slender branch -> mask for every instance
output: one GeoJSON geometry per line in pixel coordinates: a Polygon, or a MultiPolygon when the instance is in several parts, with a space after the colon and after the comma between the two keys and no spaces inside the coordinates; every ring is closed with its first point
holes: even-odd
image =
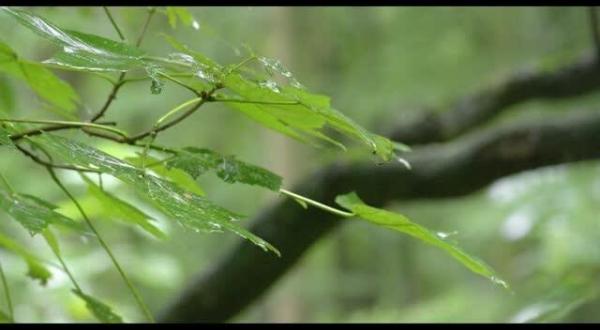
{"type": "MultiPolygon", "coordinates": [[[[124,80],[127,72],[122,72],[118,78],[117,82],[114,84],[113,88],[106,101],[102,108],[90,119],[90,122],[95,122],[104,116],[104,115],[116,97],[117,93],[124,84],[124,80]]],[[[155,13],[155,9],[153,7],[149,12],[149,13],[143,27],[142,31],[137,39],[136,46],[140,45],[145,35],[146,31],[151,19],[155,13]]]]}
{"type": "MultiPolygon", "coordinates": [[[[20,119],[0,119],[0,122],[30,123],[33,124],[50,124],[54,125],[43,129],[44,131],[61,129],[75,127],[84,127],[95,128],[105,130],[119,135],[125,138],[129,135],[123,131],[113,127],[91,123],[83,122],[66,121],[44,120],[20,119]]],[[[23,136],[22,134],[18,134],[18,135],[10,137],[13,141],[23,136]]]]}
{"type": "Polygon", "coordinates": [[[46,161],[41,159],[31,152],[16,143],[15,145],[16,148],[35,162],[46,167],[61,169],[71,170],[81,172],[88,172],[99,173],[99,171],[91,169],[84,168],[76,166],[56,164],[46,161]]]}
{"type": "Polygon", "coordinates": [[[53,180],[65,194],[75,205],[82,216],[98,240],[100,244],[107,254],[120,275],[126,284],[140,308],[149,321],[154,323],[155,321],[150,311],[139,294],[137,290],[128,277],[122,268],[106,242],[104,240],[95,227],[75,197],[73,196],[56,175],[55,171],[51,167],[46,167],[53,180]]]}
{"type": "Polygon", "coordinates": [[[146,33],[148,27],[152,18],[156,11],[157,10],[153,7],[149,9],[147,17],[141,32],[136,42],[136,46],[139,47],[141,44],[143,40],[146,33]]]}
{"type": "Polygon", "coordinates": [[[112,25],[118,34],[121,40],[124,41],[125,41],[126,38],[125,37],[118,26],[109,10],[106,6],[103,6],[104,11],[105,13],[109,19],[112,25]]]}
{"type": "Polygon", "coordinates": [[[0,275],[2,282],[3,288],[5,293],[5,297],[7,302],[9,317],[10,317],[10,321],[14,323],[15,319],[14,318],[14,310],[9,288],[5,274],[1,262],[0,265],[0,275]]]}
{"type": "Polygon", "coordinates": [[[104,115],[116,97],[116,95],[122,86],[124,85],[123,80],[125,78],[126,72],[122,72],[118,78],[117,82],[114,84],[113,88],[110,93],[102,108],[90,119],[90,122],[95,122],[104,116],[104,115]]]}
{"type": "Polygon", "coordinates": [[[278,191],[283,194],[287,195],[293,198],[304,202],[326,211],[330,213],[344,217],[352,217],[356,215],[350,212],[346,212],[326,205],[308,198],[303,196],[284,189],[283,188],[278,191]]]}

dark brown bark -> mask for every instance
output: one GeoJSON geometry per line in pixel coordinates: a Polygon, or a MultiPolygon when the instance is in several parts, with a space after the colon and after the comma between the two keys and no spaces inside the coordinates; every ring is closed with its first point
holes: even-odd
{"type": "Polygon", "coordinates": [[[536,99],[552,99],[577,97],[598,90],[600,86],[600,62],[592,51],[589,55],[583,56],[578,60],[555,71],[527,72],[517,72],[503,82],[499,84],[466,96],[458,101],[447,111],[423,111],[396,127],[389,136],[393,139],[410,145],[446,141],[466,132],[495,117],[503,111],[508,110],[513,105],[536,99]]]}

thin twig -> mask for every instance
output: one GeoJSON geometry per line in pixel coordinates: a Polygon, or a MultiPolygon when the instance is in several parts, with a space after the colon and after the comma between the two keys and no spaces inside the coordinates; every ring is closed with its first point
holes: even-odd
{"type": "Polygon", "coordinates": [[[116,259],[116,258],[107,244],[101,236],[90,220],[80,204],[77,200],[62,183],[52,168],[48,167],[47,168],[53,180],[65,194],[75,205],[86,222],[111,260],[113,264],[128,287],[139,306],[149,321],[154,323],[155,321],[150,311],[122,268],[116,259]]]}
{"type": "Polygon", "coordinates": [[[25,155],[32,159],[35,162],[46,167],[70,170],[82,172],[89,172],[98,173],[98,170],[89,169],[76,166],[57,164],[52,163],[41,159],[31,152],[19,145],[15,143],[15,147],[25,155]]]}
{"type": "Polygon", "coordinates": [[[156,11],[156,9],[154,8],[150,8],[148,12],[148,15],[143,27],[142,31],[138,38],[136,42],[136,46],[138,47],[140,46],[142,42],[148,27],[152,18],[156,11]]]}
{"type": "Polygon", "coordinates": [[[125,41],[125,37],[116,23],[113,17],[110,12],[106,6],[103,6],[104,11],[105,13],[108,17],[111,23],[122,41],[125,41]]]}

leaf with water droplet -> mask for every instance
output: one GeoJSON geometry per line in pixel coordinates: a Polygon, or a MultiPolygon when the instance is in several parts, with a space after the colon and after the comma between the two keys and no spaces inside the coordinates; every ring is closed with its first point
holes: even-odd
{"type": "Polygon", "coordinates": [[[93,163],[97,169],[104,173],[112,175],[135,189],[137,193],[148,200],[162,212],[180,223],[187,228],[197,231],[209,231],[214,230],[214,222],[224,229],[229,230],[263,248],[280,254],[272,245],[249,232],[232,221],[232,219],[240,219],[240,215],[221,207],[202,197],[190,191],[185,190],[171,182],[155,176],[147,174],[144,170],[85,144],[51,134],[45,133],[40,136],[34,137],[35,141],[42,145],[50,152],[63,160],[79,166],[86,166],[93,163]]]}
{"type": "Polygon", "coordinates": [[[21,24],[41,36],[61,47],[63,49],[44,63],[67,67],[78,70],[107,71],[126,71],[138,67],[145,67],[144,57],[146,53],[134,46],[95,35],[63,29],[43,18],[28,11],[5,7],[1,10],[12,16],[21,24]]]}
{"type": "Polygon", "coordinates": [[[51,224],[59,224],[79,231],[83,230],[81,224],[61,214],[54,211],[47,202],[42,203],[38,198],[32,198],[28,195],[25,196],[5,190],[6,189],[0,186],[0,208],[2,209],[23,226],[33,235],[40,233],[44,230],[51,224]]]}
{"type": "Polygon", "coordinates": [[[218,177],[224,181],[230,183],[238,182],[253,185],[258,185],[277,192],[281,186],[282,181],[281,177],[261,167],[238,160],[232,156],[224,156],[218,153],[208,149],[201,149],[192,147],[188,147],[181,150],[179,150],[177,155],[169,159],[166,163],[167,167],[174,167],[179,168],[185,171],[195,178],[207,171],[212,170],[216,171],[218,177]]]}
{"type": "Polygon", "coordinates": [[[86,294],[79,290],[75,289],[71,291],[80,298],[86,302],[86,306],[89,311],[100,321],[104,323],[123,323],[122,317],[115,313],[110,306],[91,296],[86,294]]]}
{"type": "Polygon", "coordinates": [[[142,163],[145,164],[146,168],[152,171],[163,178],[170,181],[184,189],[195,193],[203,197],[205,193],[191,175],[185,171],[174,167],[168,168],[164,165],[167,161],[162,161],[147,155],[144,157],[140,156],[124,158],[124,159],[138,167],[143,167],[142,163]]]}
{"type": "Polygon", "coordinates": [[[343,207],[355,213],[357,217],[386,228],[402,232],[441,249],[450,254],[450,255],[472,271],[489,279],[497,284],[507,287],[506,283],[498,277],[493,269],[481,260],[468,254],[454,244],[443,239],[428,229],[412,221],[403,215],[385,210],[372,207],[367,205],[360,199],[356,193],[353,192],[345,195],[336,196],[336,202],[343,207]]]}

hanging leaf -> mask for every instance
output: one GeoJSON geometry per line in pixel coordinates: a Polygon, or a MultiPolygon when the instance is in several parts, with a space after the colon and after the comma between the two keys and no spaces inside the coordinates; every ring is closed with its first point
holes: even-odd
{"type": "Polygon", "coordinates": [[[236,94],[233,99],[223,101],[229,106],[247,115],[265,126],[305,142],[316,139],[326,141],[339,146],[339,142],[326,135],[326,127],[330,127],[346,135],[357,139],[372,149],[372,151],[386,161],[391,159],[393,152],[393,143],[386,138],[370,133],[337,110],[331,108],[328,97],[321,95],[309,93],[304,89],[292,86],[282,86],[271,80],[262,80],[262,75],[256,74],[249,79],[238,73],[229,73],[223,80],[223,85],[236,94]]]}
{"type": "Polygon", "coordinates": [[[380,226],[405,233],[422,241],[435,246],[445,251],[473,272],[483,276],[502,286],[507,287],[506,283],[497,277],[493,269],[477,258],[468,254],[451,242],[443,239],[435,233],[422,226],[411,221],[402,215],[366,205],[354,192],[345,195],[341,195],[336,198],[336,202],[343,207],[349,209],[359,217],[380,226]]]}
{"type": "Polygon", "coordinates": [[[98,200],[104,209],[106,215],[125,222],[137,225],[141,228],[159,239],[165,239],[167,235],[163,232],[152,223],[152,218],[132,205],[103,190],[91,180],[82,174],[81,176],[88,186],[88,192],[98,200]]]}
{"type": "Polygon", "coordinates": [[[28,85],[36,94],[56,108],[49,108],[55,110],[63,116],[71,118],[76,109],[76,104],[79,100],[79,97],[70,85],[59,78],[46,68],[40,64],[20,59],[8,45],[0,42],[0,71],[10,76],[23,81],[27,83],[28,85]]]}
{"type": "Polygon", "coordinates": [[[98,36],[70,30],[65,30],[39,16],[24,10],[3,7],[2,10],[16,19],[19,23],[62,48],[63,49],[44,63],[67,67],[73,69],[99,71],[127,71],[139,67],[145,66],[144,58],[145,52],[131,45],[98,36]]]}
{"type": "Polygon", "coordinates": [[[80,231],[82,230],[82,225],[61,214],[56,212],[51,208],[47,202],[40,202],[38,198],[33,198],[29,195],[23,195],[8,191],[4,188],[0,187],[0,207],[29,231],[32,236],[42,232],[51,224],[58,224],[80,231]]]}
{"type": "Polygon", "coordinates": [[[1,233],[0,234],[0,246],[4,247],[5,249],[9,250],[23,258],[28,266],[28,271],[27,275],[33,279],[39,281],[42,285],[46,285],[48,280],[51,278],[52,274],[41,262],[40,258],[30,253],[29,250],[1,233]]]}
{"type": "Polygon", "coordinates": [[[237,160],[232,156],[224,156],[210,150],[191,147],[187,147],[179,151],[177,155],[169,159],[166,163],[167,167],[174,167],[179,168],[185,171],[195,178],[207,171],[212,170],[216,171],[218,177],[224,181],[230,183],[239,182],[251,185],[258,185],[274,191],[278,191],[282,183],[281,177],[263,168],[237,160]]]}
{"type": "Polygon", "coordinates": [[[86,307],[100,322],[113,324],[114,323],[123,323],[122,317],[112,311],[111,307],[97,299],[91,296],[86,294],[79,290],[75,289],[71,291],[80,298],[86,302],[86,307]]]}
{"type": "Polygon", "coordinates": [[[141,195],[153,203],[159,210],[176,220],[185,227],[198,231],[218,231],[229,230],[261,247],[265,251],[270,250],[278,254],[280,254],[272,245],[249,232],[235,223],[241,216],[221,207],[202,197],[185,190],[170,182],[147,173],[143,170],[92,147],[69,139],[49,134],[44,134],[35,138],[40,143],[48,150],[64,160],[78,165],[95,169],[114,176],[134,188],[141,195]]]}

